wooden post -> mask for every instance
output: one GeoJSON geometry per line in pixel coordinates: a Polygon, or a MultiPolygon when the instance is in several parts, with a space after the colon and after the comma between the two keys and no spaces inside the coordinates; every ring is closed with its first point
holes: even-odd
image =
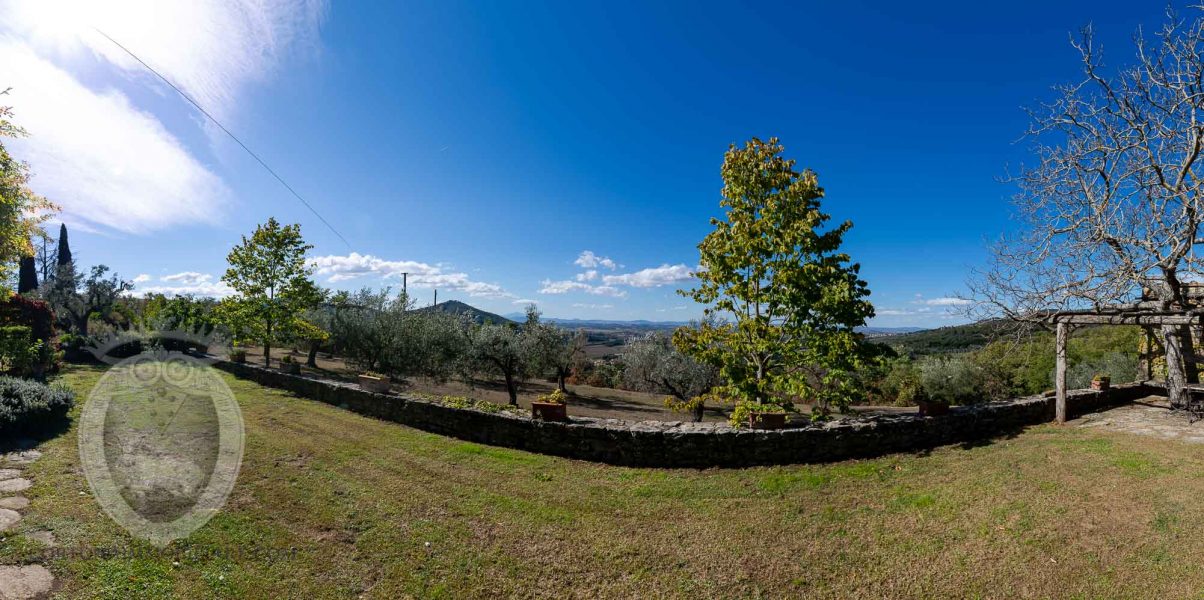
{"type": "Polygon", "coordinates": [[[1067,348],[1068,326],[1064,321],[1056,324],[1056,344],[1055,348],[1056,356],[1055,384],[1056,392],[1056,421],[1060,424],[1065,424],[1067,415],[1066,406],[1067,388],[1066,378],[1067,364],[1067,348]]]}

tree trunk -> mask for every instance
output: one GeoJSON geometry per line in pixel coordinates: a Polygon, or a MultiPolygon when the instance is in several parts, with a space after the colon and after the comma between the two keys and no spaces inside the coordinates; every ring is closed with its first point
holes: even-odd
{"type": "Polygon", "coordinates": [[[558,381],[558,389],[562,392],[567,394],[566,383],[566,370],[562,369],[557,369],[558,381]]]}
{"type": "Polygon", "coordinates": [[[316,341],[312,341],[309,349],[307,361],[307,366],[311,368],[317,368],[316,358],[319,348],[320,343],[316,341]]]}
{"type": "Polygon", "coordinates": [[[270,367],[271,336],[272,332],[271,326],[269,321],[266,328],[266,334],[264,340],[264,367],[270,367]]]}
{"type": "Polygon", "coordinates": [[[694,422],[702,422],[703,418],[704,410],[704,403],[700,402],[691,408],[692,420],[694,422]]]}
{"type": "Polygon", "coordinates": [[[1181,343],[1178,326],[1168,325],[1162,325],[1161,330],[1164,344],[1167,374],[1166,382],[1168,399],[1172,407],[1178,409],[1186,408],[1187,402],[1186,378],[1181,343]]]}
{"type": "MultiPolygon", "coordinates": [[[[1179,334],[1181,341],[1181,352],[1183,356],[1195,356],[1193,334],[1191,326],[1185,325],[1179,326],[1179,334]]],[[[1199,374],[1197,365],[1194,360],[1188,360],[1184,362],[1185,380],[1188,384],[1199,384],[1199,374]]]]}
{"type": "Polygon", "coordinates": [[[510,405],[514,406],[518,406],[517,397],[517,386],[511,373],[505,373],[505,381],[509,398],[510,405]]]}

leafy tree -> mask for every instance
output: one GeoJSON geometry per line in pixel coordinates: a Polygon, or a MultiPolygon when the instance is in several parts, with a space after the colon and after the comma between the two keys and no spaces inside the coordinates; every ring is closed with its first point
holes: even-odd
{"type": "Polygon", "coordinates": [[[145,326],[161,331],[183,331],[203,336],[211,334],[217,325],[215,314],[217,303],[213,298],[199,298],[189,295],[169,297],[162,294],[151,294],[145,299],[142,310],[142,322],[145,326]]]}
{"type": "MultiPolygon", "coordinates": [[[[27,135],[26,131],[9,121],[13,114],[11,107],[0,106],[0,280],[7,281],[10,276],[13,264],[21,257],[34,255],[34,249],[31,240],[42,233],[41,224],[58,208],[54,204],[33,192],[28,186],[30,170],[28,165],[12,156],[4,145],[3,138],[21,138],[27,135]]],[[[8,94],[8,90],[3,90],[0,95],[8,94]]]]}
{"type": "Polygon", "coordinates": [[[21,294],[25,294],[35,290],[38,286],[37,274],[35,257],[32,255],[22,255],[19,260],[19,269],[17,293],[21,294]]]}
{"type": "Polygon", "coordinates": [[[412,302],[403,294],[393,297],[389,288],[377,291],[366,288],[337,301],[338,320],[332,319],[334,336],[341,341],[343,354],[348,362],[360,369],[398,376],[411,372],[414,361],[410,356],[410,349],[415,345],[406,320],[412,302]]]}
{"type": "Polygon", "coordinates": [[[116,273],[109,275],[109,267],[102,265],[93,266],[86,280],[71,264],[59,268],[59,274],[49,286],[44,286],[38,291],[51,306],[61,322],[79,336],[89,335],[89,320],[94,319],[114,325],[128,317],[120,304],[121,297],[133,287],[132,283],[121,279],[116,273]]]}
{"type": "Polygon", "coordinates": [[[853,330],[874,314],[866,283],[858,277],[859,266],[839,250],[843,235],[852,225],[847,221],[826,231],[820,230],[830,217],[819,209],[824,192],[812,170],[794,171],[795,161],[782,158],[783,148],[775,137],[766,142],[753,138],[742,147],[730,146],[722,166],[724,218],[710,221],[715,228],[700,244],[699,287],[681,293],[704,305],[707,318],[697,329],[687,328],[676,331],[675,342],[682,351],[721,370],[725,383],[716,390],[724,397],[740,403],[790,406],[796,398],[813,404],[816,417],[825,415],[830,405],[844,406],[859,393],[854,375],[863,355],[862,336],[853,330]]]}
{"type": "Polygon", "coordinates": [[[517,395],[519,384],[527,376],[529,365],[526,345],[519,330],[512,325],[487,323],[476,327],[469,332],[470,338],[471,356],[480,371],[500,375],[504,381],[511,405],[517,405],[517,395]]]}
{"type": "Polygon", "coordinates": [[[553,373],[556,377],[559,391],[567,392],[565,382],[573,367],[584,354],[584,348],[586,344],[586,333],[582,330],[573,334],[553,324],[541,321],[538,309],[533,303],[526,308],[527,319],[522,332],[527,348],[527,353],[533,370],[542,373],[553,373]]]}
{"type": "Polygon", "coordinates": [[[243,236],[241,243],[230,251],[227,260],[230,265],[222,279],[235,291],[235,295],[222,301],[220,308],[222,319],[235,332],[263,343],[265,364],[269,362],[273,340],[287,338],[308,327],[301,317],[303,312],[317,304],[321,297],[320,290],[311,279],[312,269],[306,262],[306,253],[313,247],[304,241],[298,224],[281,226],[273,217],[261,226],[249,237],[243,236]]]}
{"type": "Polygon", "coordinates": [[[713,366],[701,363],[682,353],[674,346],[672,336],[662,332],[651,332],[628,345],[620,355],[620,361],[623,367],[623,380],[626,387],[633,390],[668,395],[667,405],[676,410],[689,411],[694,422],[702,421],[706,396],[720,383],[719,371],[713,366]]]}

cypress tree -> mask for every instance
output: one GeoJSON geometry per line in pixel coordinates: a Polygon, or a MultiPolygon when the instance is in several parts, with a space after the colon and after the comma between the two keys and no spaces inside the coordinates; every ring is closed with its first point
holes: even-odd
{"type": "Polygon", "coordinates": [[[37,271],[34,256],[21,256],[19,263],[18,294],[24,294],[34,290],[38,287],[37,271]]]}
{"type": "Polygon", "coordinates": [[[57,264],[60,267],[72,264],[72,258],[71,251],[69,247],[67,229],[65,224],[61,224],[60,233],[58,244],[57,264]]]}

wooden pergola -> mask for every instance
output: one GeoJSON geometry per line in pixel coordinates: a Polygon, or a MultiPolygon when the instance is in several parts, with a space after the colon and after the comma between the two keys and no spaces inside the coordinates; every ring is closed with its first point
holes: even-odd
{"type": "MultiPolygon", "coordinates": [[[[1056,422],[1065,423],[1067,415],[1066,407],[1067,385],[1066,381],[1067,361],[1067,340],[1072,327],[1078,325],[1141,325],[1147,337],[1147,346],[1153,348],[1149,342],[1152,337],[1151,328],[1165,326],[1194,326],[1198,328],[1204,325],[1204,313],[1198,313],[1197,309],[1179,310],[1160,310],[1148,308],[1149,302],[1144,302],[1128,307],[1120,307],[1089,311],[1063,311],[1049,314],[1046,321],[1055,325],[1056,335],[1055,349],[1056,355],[1055,385],[1056,391],[1056,422]]],[[[1184,357],[1176,344],[1165,344],[1168,361],[1198,360],[1195,356],[1184,357]]],[[[1150,356],[1144,356],[1145,377],[1148,381],[1152,377],[1150,356]]]]}

